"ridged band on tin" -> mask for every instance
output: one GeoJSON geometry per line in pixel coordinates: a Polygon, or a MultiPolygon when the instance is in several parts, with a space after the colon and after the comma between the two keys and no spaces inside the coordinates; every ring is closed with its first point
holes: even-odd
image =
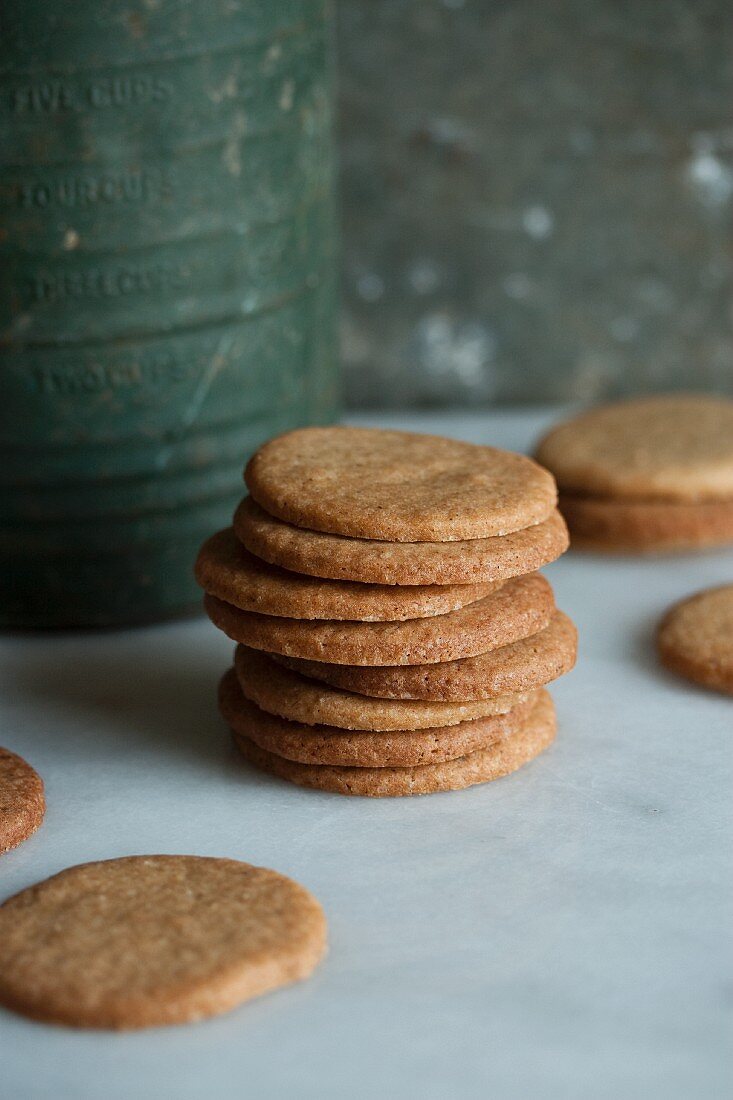
{"type": "MultiPolygon", "coordinates": [[[[225,523],[241,489],[241,467],[248,451],[274,430],[331,418],[335,407],[332,8],[321,0],[273,0],[232,6],[224,0],[167,3],[163,11],[143,0],[21,6],[10,14],[0,46],[0,214],[8,233],[0,266],[0,357],[4,400],[0,414],[0,550],[9,561],[16,550],[59,563],[70,548],[121,558],[146,545],[151,575],[142,587],[135,577],[136,597],[148,586],[151,609],[162,584],[150,546],[178,539],[178,569],[204,518],[225,523]]],[[[166,608],[176,603],[166,575],[166,608]]],[[[179,592],[193,592],[187,576],[179,592]]]]}

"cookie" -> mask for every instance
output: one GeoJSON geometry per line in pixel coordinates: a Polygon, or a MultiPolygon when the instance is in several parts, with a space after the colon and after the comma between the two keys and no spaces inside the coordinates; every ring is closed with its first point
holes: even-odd
{"type": "Polygon", "coordinates": [[[0,854],[16,847],[36,831],[42,822],[45,812],[44,783],[33,768],[19,756],[0,746],[0,854]]]}
{"type": "Polygon", "coordinates": [[[539,573],[526,577],[514,578],[483,599],[448,614],[399,622],[378,623],[288,619],[245,612],[210,595],[205,596],[204,606],[212,622],[231,638],[250,647],[277,654],[342,664],[375,665],[418,664],[452,660],[477,654],[535,633],[547,625],[554,611],[554,601],[551,586],[539,573]]]}
{"type": "Polygon", "coordinates": [[[358,731],[400,731],[426,729],[451,725],[507,712],[526,700],[526,694],[507,695],[467,702],[451,702],[399,701],[362,696],[305,678],[294,671],[278,664],[265,654],[240,645],[235,652],[235,670],[243,694],[263,710],[286,719],[312,726],[323,725],[358,731]]]}
{"type": "Polygon", "coordinates": [[[267,563],[248,552],[230,528],[219,532],[206,541],[199,552],[195,567],[196,580],[206,592],[240,609],[265,615],[298,619],[353,620],[372,622],[405,620],[448,613],[483,598],[497,587],[497,583],[403,587],[318,579],[297,574],[267,563]]]}
{"type": "Polygon", "coordinates": [[[504,536],[446,542],[398,543],[336,535],[299,528],[269,515],[250,497],[246,497],[236,510],[233,521],[236,535],[251,552],[269,563],[307,575],[358,582],[400,586],[470,584],[498,582],[535,571],[559,557],[568,547],[567,527],[557,510],[541,523],[504,536]]]}
{"type": "Polygon", "coordinates": [[[733,583],[700,592],[673,606],[663,618],[657,633],[657,644],[660,657],[664,665],[673,672],[697,683],[733,695],[733,583]]]}
{"type": "Polygon", "coordinates": [[[625,401],[591,410],[551,430],[538,445],[537,460],[554,473],[562,492],[604,497],[688,503],[715,500],[733,500],[733,400],[701,395],[666,395],[625,401]]]}
{"type": "Polygon", "coordinates": [[[430,435],[350,427],[298,428],[265,443],[248,462],[244,477],[252,497],[270,514],[303,528],[360,538],[405,542],[462,540],[507,534],[546,520],[556,506],[556,488],[552,476],[527,457],[500,450],[430,435]]]}
{"type": "Polygon", "coordinates": [[[596,549],[613,552],[680,552],[733,543],[733,500],[726,502],[705,502],[693,504],[649,501],[626,501],[561,494],[560,506],[572,532],[572,540],[574,549],[596,549]]]}
{"type": "Polygon", "coordinates": [[[372,667],[345,666],[277,657],[277,661],[303,676],[318,680],[347,692],[355,692],[380,699],[432,701],[437,703],[460,702],[531,692],[570,671],[575,663],[577,648],[577,631],[570,619],[559,610],[544,630],[522,640],[475,657],[449,662],[402,667],[372,667]]]}
{"type": "Polygon", "coordinates": [[[160,855],[130,857],[74,866],[14,896],[0,907],[0,1004],[39,1020],[80,1027],[130,1029],[189,1022],[225,1012],[246,1000],[309,976],[325,951],[326,923],[320,905],[303,887],[276,872],[228,859],[160,855]]]}
{"type": "Polygon", "coordinates": [[[237,747],[247,760],[257,768],[301,786],[348,795],[383,797],[425,794],[460,789],[494,780],[513,772],[537,756],[553,742],[556,730],[556,721],[552,702],[547,692],[542,692],[525,723],[518,731],[496,743],[456,759],[411,767],[373,768],[304,764],[285,759],[261,748],[248,738],[238,734],[234,735],[237,747]]]}
{"type": "Polygon", "coordinates": [[[234,733],[247,738],[265,751],[299,763],[360,767],[404,767],[451,760],[488,746],[518,731],[527,718],[535,702],[534,696],[505,714],[481,718],[449,726],[416,731],[375,732],[367,731],[345,731],[332,726],[309,726],[268,714],[243,696],[234,671],[230,669],[223,678],[219,690],[219,706],[222,716],[234,733]]]}

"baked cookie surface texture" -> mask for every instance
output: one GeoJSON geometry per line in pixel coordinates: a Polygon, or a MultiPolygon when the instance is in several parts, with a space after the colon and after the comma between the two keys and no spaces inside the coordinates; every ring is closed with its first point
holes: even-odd
{"type": "Polygon", "coordinates": [[[253,997],[307,977],[324,954],[327,928],[321,907],[307,890],[281,874],[234,860],[203,857],[156,855],[123,858],[74,866],[10,898],[0,908],[0,1004],[41,1021],[91,1028],[132,1029],[189,1022],[222,1013],[253,997]]]}

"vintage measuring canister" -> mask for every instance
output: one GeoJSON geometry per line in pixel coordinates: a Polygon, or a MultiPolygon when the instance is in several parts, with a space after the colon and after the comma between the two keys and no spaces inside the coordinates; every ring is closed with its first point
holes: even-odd
{"type": "Polygon", "coordinates": [[[324,0],[25,0],[4,10],[0,52],[0,623],[5,626],[107,625],[152,620],[183,611],[199,601],[191,566],[202,538],[227,523],[243,489],[242,470],[247,456],[266,437],[296,425],[333,419],[336,399],[332,9],[324,0]]]}

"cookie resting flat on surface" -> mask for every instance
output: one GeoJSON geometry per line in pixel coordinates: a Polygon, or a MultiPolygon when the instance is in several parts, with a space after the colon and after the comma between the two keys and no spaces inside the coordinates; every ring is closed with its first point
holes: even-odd
{"type": "Polygon", "coordinates": [[[733,583],[700,592],[676,604],[667,612],[659,626],[657,636],[658,651],[663,664],[673,672],[699,684],[729,694],[733,694],[733,583]]]}
{"type": "Polygon", "coordinates": [[[233,860],[190,856],[136,856],[74,866],[21,892],[0,906],[0,1004],[36,1019],[78,1027],[131,1029],[189,1022],[222,1013],[251,998],[307,977],[325,952],[326,924],[321,906],[306,889],[278,873],[233,860]]]}
{"type": "Polygon", "coordinates": [[[571,532],[573,549],[585,549],[619,553],[671,553],[698,550],[733,543],[733,501],[690,503],[615,500],[560,494],[560,505],[571,532]]]}

